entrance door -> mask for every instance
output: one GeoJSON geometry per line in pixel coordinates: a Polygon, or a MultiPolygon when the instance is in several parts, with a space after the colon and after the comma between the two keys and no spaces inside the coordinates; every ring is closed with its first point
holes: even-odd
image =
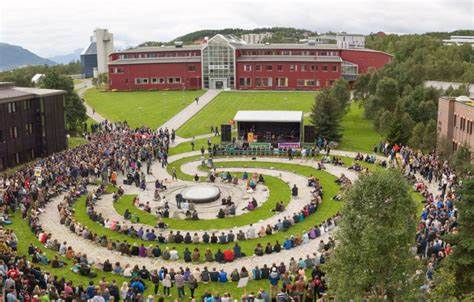
{"type": "Polygon", "coordinates": [[[223,78],[218,78],[216,79],[211,79],[210,82],[211,85],[210,86],[211,89],[227,89],[227,79],[223,78]]]}

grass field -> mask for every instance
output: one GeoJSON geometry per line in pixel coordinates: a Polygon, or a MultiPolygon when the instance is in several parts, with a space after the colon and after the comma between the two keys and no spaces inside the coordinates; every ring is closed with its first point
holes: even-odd
{"type": "MultiPolygon", "coordinates": [[[[188,220],[184,220],[168,218],[162,218],[162,221],[166,223],[170,229],[193,230],[202,230],[223,229],[237,227],[251,224],[275,215],[272,209],[274,209],[277,202],[282,202],[286,206],[289,202],[291,198],[291,194],[289,186],[285,182],[278,178],[265,175],[265,185],[268,187],[269,195],[266,201],[256,209],[250,212],[246,212],[240,215],[227,217],[223,219],[188,220]]],[[[114,207],[119,214],[124,215],[127,208],[131,213],[140,217],[140,223],[146,224],[154,227],[158,221],[156,215],[140,210],[133,205],[133,196],[129,195],[125,195],[114,203],[114,207]]],[[[232,174],[238,175],[236,172],[232,174]]]]}
{"type": "Polygon", "coordinates": [[[205,91],[148,91],[126,92],[102,92],[94,88],[86,91],[84,95],[86,102],[102,116],[112,121],[127,121],[131,127],[139,127],[144,125],[154,128],[158,127],[175,115],[193,101],[196,96],[202,95],[205,91]]]}
{"type": "Polygon", "coordinates": [[[300,110],[305,112],[309,112],[313,103],[316,92],[223,92],[179,129],[176,134],[183,137],[191,137],[197,135],[210,133],[210,126],[218,126],[222,124],[227,123],[233,118],[238,110],[300,110]]]}
{"type": "MultiPolygon", "coordinates": [[[[282,244],[286,237],[292,234],[297,234],[309,230],[309,228],[322,222],[334,215],[339,211],[343,203],[338,201],[331,200],[332,196],[336,195],[339,190],[339,186],[334,182],[335,176],[329,174],[311,167],[294,164],[261,162],[232,162],[236,165],[241,166],[246,165],[249,167],[258,167],[267,168],[272,167],[277,170],[290,171],[307,177],[312,174],[320,180],[325,192],[322,203],[317,212],[304,221],[294,225],[286,232],[278,232],[264,238],[260,238],[239,242],[243,252],[249,255],[253,254],[253,251],[257,243],[265,244],[270,241],[273,245],[277,240],[282,244]]],[[[85,205],[85,197],[81,197],[74,203],[74,217],[76,221],[87,227],[94,233],[100,236],[106,235],[107,238],[118,241],[124,241],[142,243],[149,245],[149,242],[120,233],[104,228],[98,223],[94,222],[88,217],[85,205]]],[[[206,244],[201,243],[197,244],[170,244],[175,247],[181,256],[186,246],[191,250],[197,247],[202,251],[209,247],[214,253],[219,248],[223,249],[227,248],[231,248],[234,244],[206,244]]],[[[283,200],[285,196],[276,196],[283,200]]],[[[230,165],[232,163],[225,163],[230,165]]]]}
{"type": "Polygon", "coordinates": [[[373,151],[374,146],[378,144],[383,138],[373,129],[372,121],[364,118],[364,111],[363,107],[360,107],[358,103],[353,102],[347,114],[343,118],[341,122],[342,132],[343,136],[340,144],[337,148],[343,150],[358,151],[370,153],[373,151]]]}
{"type": "Polygon", "coordinates": [[[81,137],[68,137],[67,141],[68,145],[68,148],[73,148],[82,145],[87,144],[88,142],[85,138],[81,137]]]}

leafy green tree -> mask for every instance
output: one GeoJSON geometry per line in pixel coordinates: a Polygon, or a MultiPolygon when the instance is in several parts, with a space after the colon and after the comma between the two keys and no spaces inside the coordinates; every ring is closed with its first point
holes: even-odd
{"type": "Polygon", "coordinates": [[[351,96],[349,84],[345,79],[341,78],[337,80],[336,80],[332,87],[331,86],[330,91],[332,95],[339,103],[341,117],[347,112],[348,106],[350,102],[351,96]]]}
{"type": "Polygon", "coordinates": [[[387,140],[391,143],[396,144],[400,144],[404,145],[408,143],[414,126],[414,122],[411,118],[408,113],[402,111],[398,105],[395,111],[393,121],[388,132],[387,136],[387,140]]]}
{"type": "Polygon", "coordinates": [[[329,89],[325,89],[318,93],[315,98],[315,101],[312,107],[311,117],[312,123],[315,128],[315,133],[317,137],[322,137],[327,139],[330,141],[337,141],[341,138],[340,129],[340,121],[341,115],[339,109],[340,104],[338,101],[330,91],[329,89]]]}
{"type": "Polygon", "coordinates": [[[364,74],[360,74],[354,84],[354,95],[355,99],[365,100],[367,97],[369,93],[369,84],[371,79],[371,75],[370,73],[366,73],[364,74]]]}
{"type": "Polygon", "coordinates": [[[471,170],[469,170],[471,166],[471,152],[470,152],[468,147],[464,145],[461,145],[453,154],[451,160],[452,165],[457,172],[459,174],[463,175],[469,172],[471,170]]]}
{"type": "Polygon", "coordinates": [[[356,301],[377,300],[400,301],[410,301],[415,297],[419,281],[416,274],[417,262],[411,250],[416,231],[416,204],[409,193],[410,189],[406,181],[400,172],[394,169],[378,171],[368,175],[361,175],[346,195],[346,200],[341,211],[342,217],[336,236],[338,244],[325,267],[330,295],[334,297],[336,301],[356,301]]]}
{"type": "Polygon", "coordinates": [[[67,132],[74,134],[80,131],[83,124],[87,120],[86,109],[80,98],[74,90],[74,85],[72,80],[70,77],[62,75],[55,71],[47,72],[41,82],[41,87],[44,88],[66,90],[65,103],[66,125],[67,132]]]}
{"type": "Polygon", "coordinates": [[[435,301],[474,301],[474,209],[474,178],[468,178],[463,180],[460,192],[460,199],[455,202],[459,213],[458,219],[459,227],[459,232],[450,235],[446,238],[453,246],[453,252],[443,261],[439,270],[435,275],[435,286],[431,298],[435,301]]]}
{"type": "Polygon", "coordinates": [[[432,118],[427,124],[424,130],[423,137],[423,149],[425,152],[429,152],[435,149],[436,148],[437,138],[437,126],[436,121],[432,118]]]}
{"type": "Polygon", "coordinates": [[[394,110],[399,96],[398,84],[396,80],[392,78],[388,78],[386,77],[379,81],[377,85],[376,92],[376,96],[380,102],[379,107],[392,111],[394,110]]]}
{"type": "Polygon", "coordinates": [[[424,139],[425,128],[424,124],[420,122],[416,124],[412,131],[411,136],[409,140],[408,145],[413,148],[419,149],[423,149],[424,143],[423,139],[424,139]]]}

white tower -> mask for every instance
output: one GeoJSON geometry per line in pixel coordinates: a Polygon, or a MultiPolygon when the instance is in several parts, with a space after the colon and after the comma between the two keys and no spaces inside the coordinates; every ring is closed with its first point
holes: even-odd
{"type": "Polygon", "coordinates": [[[113,34],[109,33],[107,29],[103,29],[97,28],[99,29],[94,30],[94,35],[96,43],[97,53],[97,66],[98,74],[104,73],[108,73],[108,55],[114,50],[113,41],[113,34]]]}

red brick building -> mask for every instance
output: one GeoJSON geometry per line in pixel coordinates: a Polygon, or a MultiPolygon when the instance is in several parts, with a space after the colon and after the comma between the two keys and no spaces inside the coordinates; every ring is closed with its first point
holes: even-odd
{"type": "Polygon", "coordinates": [[[456,98],[452,97],[440,97],[438,105],[438,139],[444,139],[448,141],[452,147],[453,151],[456,151],[460,146],[465,145],[473,152],[474,150],[474,136],[473,132],[474,124],[474,100],[466,96],[461,96],[456,98]]]}
{"type": "Polygon", "coordinates": [[[355,81],[359,73],[365,73],[370,68],[381,68],[392,59],[391,55],[383,52],[367,49],[349,49],[339,48],[335,45],[313,44],[247,44],[238,38],[216,35],[201,45],[185,45],[154,47],[144,47],[112,53],[109,57],[109,89],[122,91],[133,90],[198,89],[202,88],[251,90],[316,90],[330,86],[337,79],[343,77],[350,82],[355,81]]]}

